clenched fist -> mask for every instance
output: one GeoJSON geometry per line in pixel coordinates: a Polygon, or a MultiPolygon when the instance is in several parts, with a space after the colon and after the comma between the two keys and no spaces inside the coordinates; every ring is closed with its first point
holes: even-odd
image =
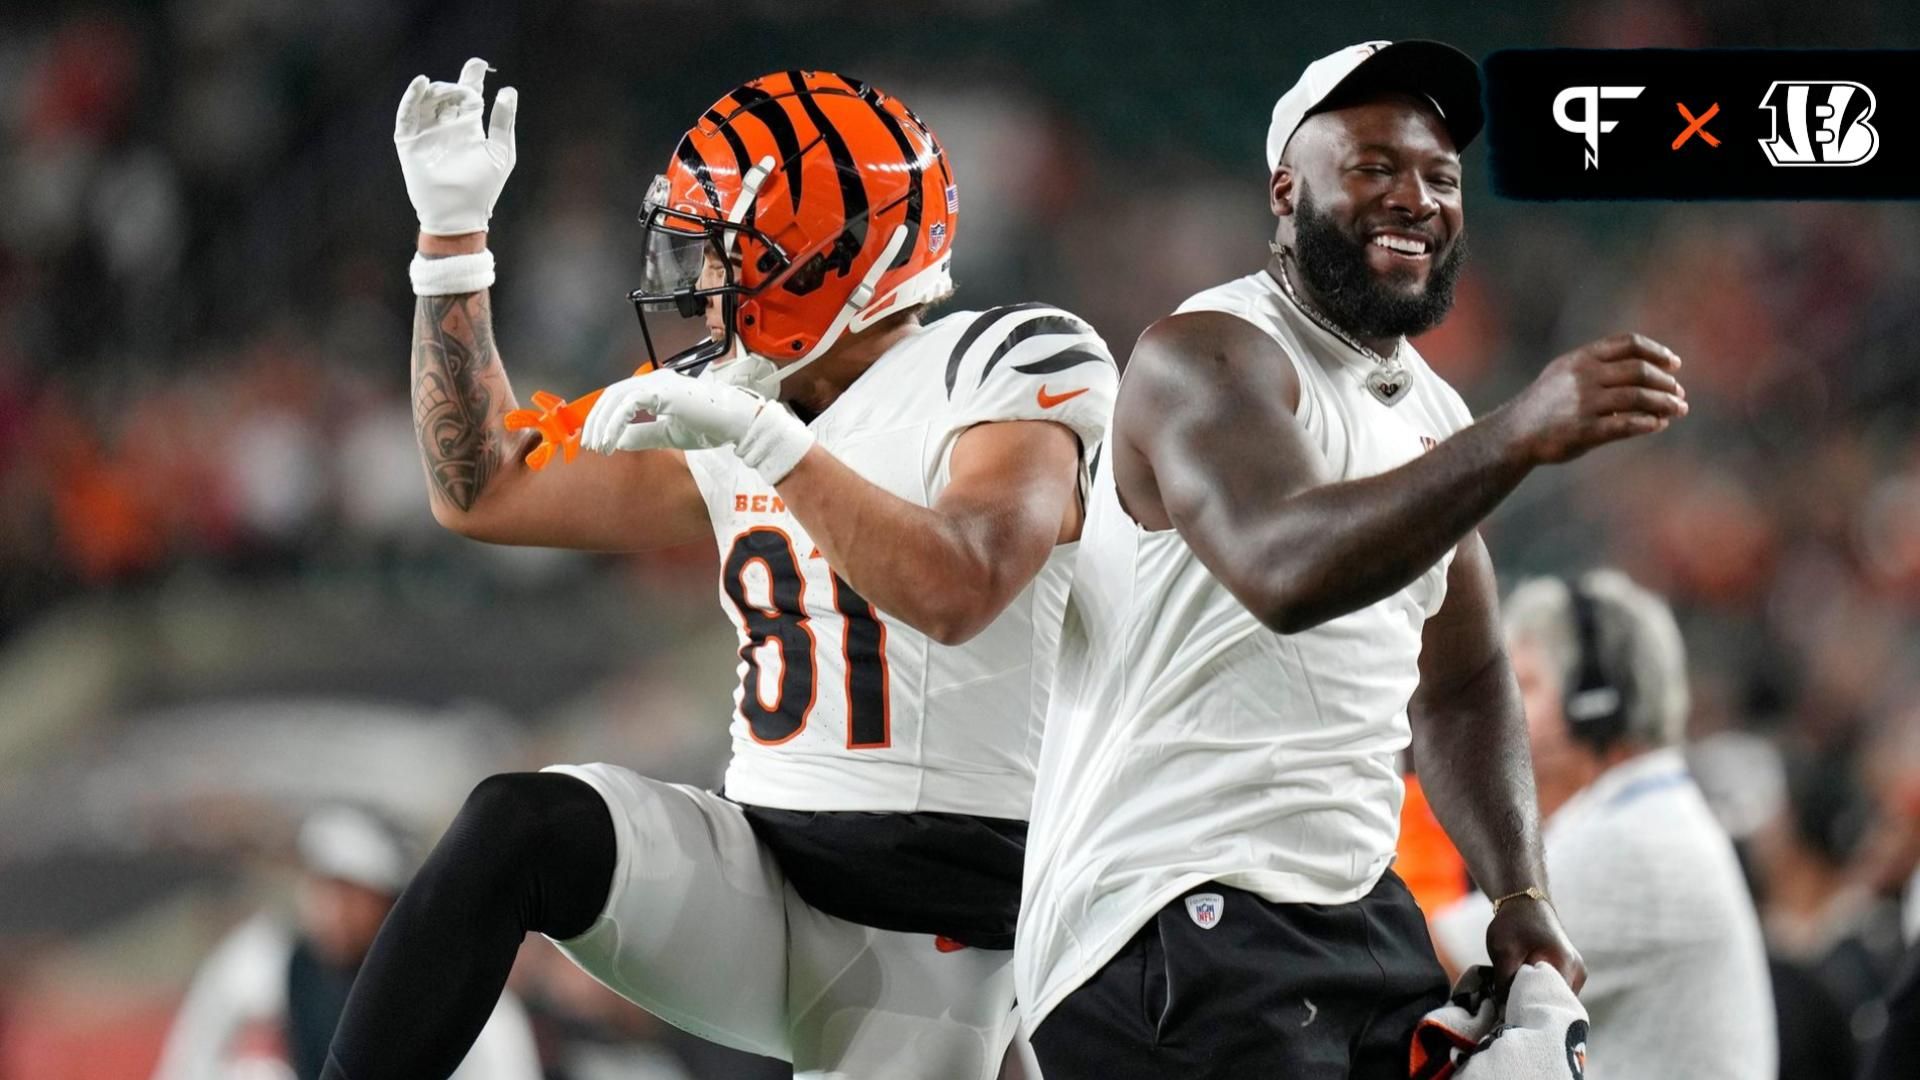
{"type": "Polygon", "coordinates": [[[697,379],[672,371],[654,370],[608,386],[584,422],[580,443],[583,448],[601,453],[662,449],[699,450],[731,445],[737,456],[770,484],[779,484],[796,466],[814,444],[814,435],[788,409],[741,387],[710,379],[697,379]],[[655,419],[638,421],[640,414],[649,414],[655,419]]]}
{"type": "Polygon", "coordinates": [[[1592,342],[1554,359],[1530,385],[1501,408],[1511,445],[1530,465],[1565,462],[1606,443],[1660,431],[1689,411],[1684,389],[1675,377],[1681,361],[1668,347],[1638,334],[1622,334],[1592,342]]]}

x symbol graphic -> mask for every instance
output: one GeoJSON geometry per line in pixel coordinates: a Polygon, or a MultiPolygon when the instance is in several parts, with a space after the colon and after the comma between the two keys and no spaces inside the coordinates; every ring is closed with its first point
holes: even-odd
{"type": "Polygon", "coordinates": [[[1688,121],[1688,125],[1671,144],[1671,150],[1678,150],[1689,138],[1697,133],[1702,140],[1712,147],[1719,147],[1720,141],[1703,126],[1719,112],[1719,104],[1715,102],[1697,118],[1690,112],[1684,104],[1676,103],[1676,107],[1684,119],[1688,121]]]}

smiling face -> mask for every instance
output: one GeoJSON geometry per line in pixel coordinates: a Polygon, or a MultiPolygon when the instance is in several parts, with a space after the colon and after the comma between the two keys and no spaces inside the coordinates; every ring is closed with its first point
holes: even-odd
{"type": "Polygon", "coordinates": [[[1420,334],[1445,319],[1466,254],[1460,161],[1445,127],[1425,100],[1401,94],[1389,94],[1311,116],[1294,134],[1273,180],[1273,208],[1281,219],[1279,239],[1293,248],[1302,282],[1325,313],[1341,326],[1360,337],[1383,338],[1420,334]]]}

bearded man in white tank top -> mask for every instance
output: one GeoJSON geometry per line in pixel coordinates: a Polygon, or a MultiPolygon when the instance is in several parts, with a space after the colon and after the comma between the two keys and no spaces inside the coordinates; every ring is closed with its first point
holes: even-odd
{"type": "Polygon", "coordinates": [[[1411,1030],[1447,993],[1420,911],[1390,867],[1403,791],[1395,759],[1410,743],[1424,787],[1479,884],[1502,904],[1486,935],[1499,977],[1545,961],[1577,989],[1585,972],[1549,901],[1519,692],[1502,646],[1493,573],[1475,526],[1532,468],[1663,429],[1687,412],[1673,352],[1636,334],[1608,337],[1554,359],[1524,392],[1478,421],[1405,340],[1442,320],[1465,252],[1459,152],[1482,126],[1478,66],[1444,44],[1370,42],[1317,60],[1277,105],[1267,143],[1275,255],[1262,271],[1201,293],[1142,335],[1127,369],[1089,504],[1044,739],[1016,944],[1017,987],[1047,1079],[1162,1077],[1406,1077],[1411,1030]]]}

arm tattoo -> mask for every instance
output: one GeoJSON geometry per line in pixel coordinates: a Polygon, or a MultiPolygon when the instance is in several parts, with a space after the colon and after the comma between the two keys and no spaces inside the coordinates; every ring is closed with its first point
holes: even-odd
{"type": "Polygon", "coordinates": [[[412,350],[413,402],[416,432],[434,497],[462,511],[470,510],[489,481],[499,472],[504,456],[504,434],[497,413],[513,403],[494,400],[504,385],[489,382],[498,361],[491,332],[489,297],[481,293],[422,297],[417,301],[412,350]]]}

